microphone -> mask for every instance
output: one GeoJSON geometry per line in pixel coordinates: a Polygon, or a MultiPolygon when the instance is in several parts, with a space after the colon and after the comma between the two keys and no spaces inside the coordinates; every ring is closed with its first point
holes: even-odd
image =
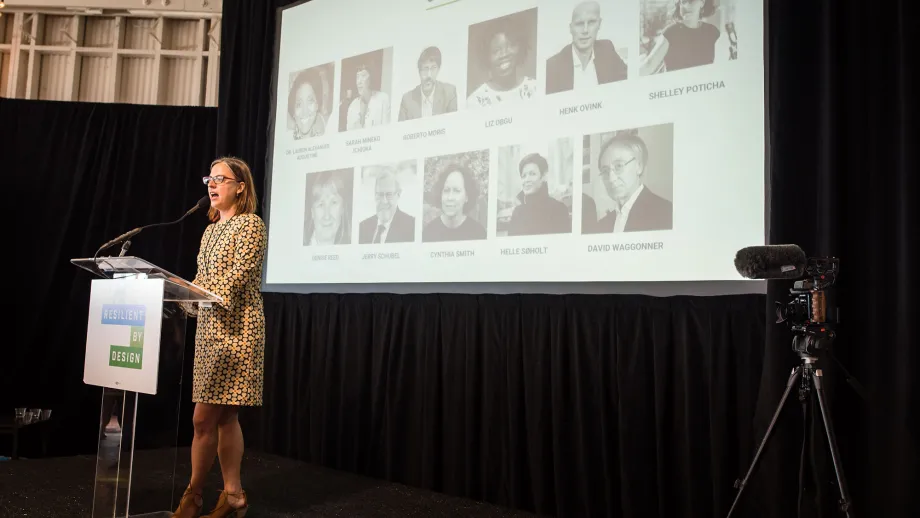
{"type": "Polygon", "coordinates": [[[108,248],[131,238],[147,228],[172,225],[180,222],[198,210],[206,207],[210,205],[210,200],[209,196],[204,196],[190,209],[181,217],[174,221],[163,223],[157,223],[143,226],[130,230],[111,240],[106,243],[99,248],[94,256],[94,262],[99,253],[108,248]]]}
{"type": "Polygon", "coordinates": [[[803,276],[808,260],[806,254],[799,246],[791,244],[779,245],[755,246],[743,248],[737,252],[734,261],[735,268],[741,276],[750,279],[798,279],[803,276]]]}
{"type": "Polygon", "coordinates": [[[178,221],[180,221],[198,210],[203,209],[210,206],[210,197],[207,195],[199,199],[196,205],[187,211],[178,221]]]}

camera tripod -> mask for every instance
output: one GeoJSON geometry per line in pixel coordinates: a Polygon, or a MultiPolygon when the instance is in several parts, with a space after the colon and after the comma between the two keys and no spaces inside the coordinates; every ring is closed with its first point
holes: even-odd
{"type": "Polygon", "coordinates": [[[732,515],[770,437],[780,414],[794,386],[799,380],[799,400],[804,403],[809,399],[813,387],[818,399],[821,415],[829,446],[833,465],[839,490],[841,495],[840,504],[840,510],[849,518],[853,518],[851,511],[852,504],[840,461],[840,457],[825,395],[823,385],[823,374],[821,369],[817,367],[818,358],[811,353],[807,345],[809,337],[795,336],[792,348],[799,354],[802,364],[794,368],[787,382],[786,388],[769,424],[766,432],[756,452],[753,460],[743,480],[736,480],[734,487],[739,490],[726,518],[731,518],[732,515]]]}

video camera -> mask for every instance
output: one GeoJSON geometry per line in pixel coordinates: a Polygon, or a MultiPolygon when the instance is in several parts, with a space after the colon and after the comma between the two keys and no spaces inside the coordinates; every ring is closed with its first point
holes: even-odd
{"type": "Polygon", "coordinates": [[[836,335],[831,326],[839,321],[837,308],[832,303],[828,291],[836,282],[839,269],[839,259],[830,257],[809,258],[799,246],[787,244],[748,247],[738,250],[734,261],[735,267],[741,276],[749,279],[778,280],[795,280],[790,292],[794,299],[788,302],[776,302],[777,323],[787,322],[794,333],[793,349],[801,355],[812,355],[830,346],[836,335]]]}
{"type": "Polygon", "coordinates": [[[788,302],[776,301],[776,323],[787,322],[796,336],[793,342],[793,349],[797,354],[814,355],[819,351],[830,347],[836,335],[832,325],[839,322],[839,312],[827,290],[835,284],[839,268],[839,259],[835,258],[822,257],[820,258],[808,258],[804,268],[803,278],[795,281],[790,293],[794,298],[788,302]]]}
{"type": "MultiPolygon", "coordinates": [[[[793,332],[792,347],[799,357],[801,364],[793,369],[779,404],[756,451],[754,458],[744,478],[735,482],[738,492],[726,518],[731,517],[767,443],[783,408],[798,381],[798,394],[808,422],[808,403],[813,389],[818,399],[818,407],[830,449],[840,495],[840,508],[850,518],[851,501],[839,457],[839,453],[824,391],[824,373],[819,366],[823,352],[833,359],[831,348],[836,335],[833,325],[839,322],[839,313],[830,296],[839,271],[839,259],[827,257],[809,258],[797,245],[768,245],[747,247],[737,251],[734,263],[739,275],[751,279],[793,280],[794,284],[790,291],[793,300],[786,302],[776,302],[777,323],[787,322],[793,332]]],[[[851,384],[865,398],[864,393],[841,365],[851,384]]],[[[804,463],[800,463],[800,481],[803,475],[804,463]]],[[[806,459],[804,448],[801,459],[806,459]]]]}

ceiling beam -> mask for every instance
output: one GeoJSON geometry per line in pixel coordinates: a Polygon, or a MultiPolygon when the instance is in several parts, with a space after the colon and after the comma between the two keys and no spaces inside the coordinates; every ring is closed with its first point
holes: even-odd
{"type": "Polygon", "coordinates": [[[191,13],[212,14],[220,14],[222,10],[222,0],[4,0],[7,10],[59,10],[71,12],[107,10],[112,11],[146,11],[168,15],[172,13],[179,14],[191,13]]]}

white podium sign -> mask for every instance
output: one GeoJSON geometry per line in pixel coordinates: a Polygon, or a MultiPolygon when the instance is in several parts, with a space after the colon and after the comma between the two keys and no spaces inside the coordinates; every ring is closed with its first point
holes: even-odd
{"type": "Polygon", "coordinates": [[[84,369],[84,380],[85,384],[154,395],[157,391],[157,384],[164,290],[164,279],[125,278],[121,279],[97,279],[92,281],[84,369]]]}

